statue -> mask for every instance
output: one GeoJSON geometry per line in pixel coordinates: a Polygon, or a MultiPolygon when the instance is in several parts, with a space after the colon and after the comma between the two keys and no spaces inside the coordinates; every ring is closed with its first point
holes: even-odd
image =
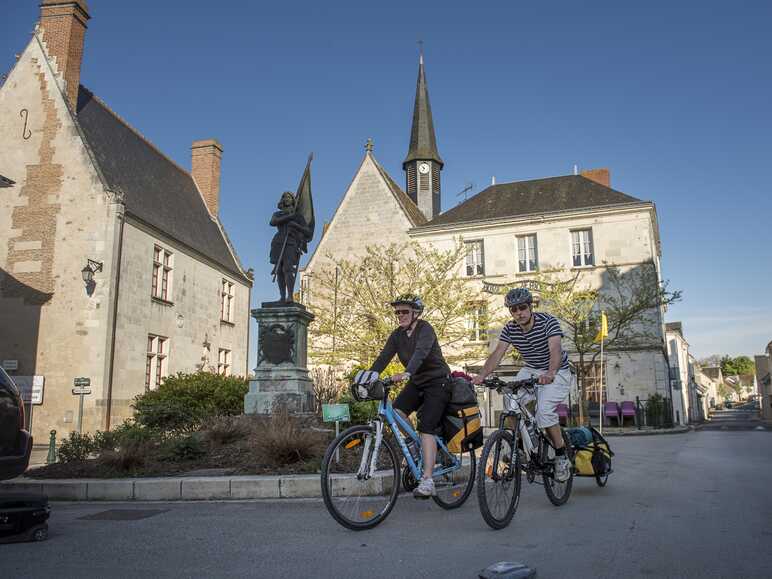
{"type": "Polygon", "coordinates": [[[301,255],[307,251],[308,242],[312,240],[315,224],[310,179],[310,165],[314,155],[310,155],[296,195],[288,191],[283,193],[278,204],[278,210],[271,216],[270,225],[277,227],[277,232],[272,239],[270,254],[270,263],[274,264],[272,274],[279,287],[280,301],[284,303],[293,302],[293,296],[298,266],[301,255]]]}

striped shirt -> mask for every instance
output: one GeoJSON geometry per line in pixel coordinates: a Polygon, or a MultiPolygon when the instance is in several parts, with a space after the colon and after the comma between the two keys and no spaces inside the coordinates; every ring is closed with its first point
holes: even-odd
{"type": "MultiPolygon", "coordinates": [[[[554,316],[540,312],[533,313],[534,323],[532,329],[526,333],[515,321],[509,321],[501,331],[500,340],[512,345],[518,350],[528,367],[545,371],[549,370],[549,361],[550,357],[548,339],[553,336],[564,336],[559,323],[554,316]]],[[[559,369],[569,369],[567,353],[563,349],[561,362],[559,369]]]]}

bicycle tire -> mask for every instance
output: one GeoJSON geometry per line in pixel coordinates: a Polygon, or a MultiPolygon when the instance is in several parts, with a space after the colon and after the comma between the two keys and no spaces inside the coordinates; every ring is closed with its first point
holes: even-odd
{"type": "MultiPolygon", "coordinates": [[[[476,463],[476,456],[474,450],[470,450],[465,453],[460,453],[460,458],[462,462],[462,466],[460,470],[464,470],[463,459],[465,454],[468,455],[469,463],[469,476],[463,489],[459,488],[455,488],[451,494],[452,500],[446,501],[444,497],[439,494],[432,496],[434,502],[444,509],[449,510],[456,509],[463,505],[465,501],[469,498],[473,488],[477,472],[476,463]]],[[[437,483],[437,478],[434,482],[437,483]]]]}
{"type": "Polygon", "coordinates": [[[478,466],[477,485],[478,502],[482,517],[491,528],[498,530],[505,528],[509,525],[518,507],[521,488],[521,472],[520,457],[516,447],[517,434],[513,437],[511,432],[503,430],[497,430],[489,437],[484,446],[480,458],[480,462],[478,466]],[[510,501],[502,516],[494,514],[489,505],[489,501],[493,500],[493,492],[486,487],[489,475],[493,475],[493,470],[488,473],[488,462],[495,457],[495,449],[499,447],[500,455],[504,442],[513,450],[512,455],[515,463],[506,467],[505,478],[499,481],[490,481],[497,487],[500,483],[504,491],[503,496],[510,501]]]}
{"type": "MultiPolygon", "coordinates": [[[[371,529],[381,523],[390,513],[397,501],[400,485],[400,464],[392,444],[384,436],[378,458],[388,456],[391,462],[392,478],[391,487],[388,491],[388,500],[386,504],[377,514],[375,513],[365,521],[356,521],[349,518],[336,507],[330,476],[336,449],[345,450],[345,445],[341,446],[344,441],[348,439],[355,440],[355,435],[359,434],[374,436],[374,428],[364,425],[357,425],[344,430],[328,447],[322,463],[321,476],[321,486],[322,494],[326,508],[331,515],[338,523],[347,528],[355,531],[371,529]]],[[[385,475],[380,484],[386,481],[385,475]]]]}
{"type": "Polygon", "coordinates": [[[574,478],[574,450],[567,438],[565,431],[562,431],[566,452],[568,458],[571,466],[569,473],[569,478],[563,483],[555,481],[552,473],[543,473],[542,478],[546,495],[552,504],[556,506],[561,506],[565,504],[570,497],[574,478]],[[559,497],[554,491],[552,486],[556,484],[565,485],[564,491],[559,497]]]}

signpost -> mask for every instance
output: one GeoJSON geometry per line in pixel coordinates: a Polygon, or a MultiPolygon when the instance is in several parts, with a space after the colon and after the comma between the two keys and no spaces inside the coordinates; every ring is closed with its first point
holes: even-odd
{"type": "MultiPolygon", "coordinates": [[[[350,410],[348,404],[322,404],[322,413],[324,422],[335,422],[335,429],[336,439],[339,434],[339,426],[340,422],[350,422],[350,410]]],[[[339,461],[338,450],[336,447],[336,461],[339,461]]]]}
{"type": "Polygon", "coordinates": [[[78,425],[78,433],[82,435],[82,424],[84,400],[84,395],[91,395],[90,378],[84,377],[74,378],[74,387],[71,394],[80,396],[79,404],[78,425]]]}

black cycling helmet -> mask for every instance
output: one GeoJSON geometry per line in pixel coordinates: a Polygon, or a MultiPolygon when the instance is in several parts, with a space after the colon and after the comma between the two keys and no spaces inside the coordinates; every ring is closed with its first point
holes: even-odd
{"type": "Polygon", "coordinates": [[[530,305],[533,303],[533,298],[531,292],[526,288],[513,288],[506,293],[505,300],[505,304],[508,309],[516,305],[526,303],[530,305]]]}
{"type": "Polygon", "coordinates": [[[421,312],[424,308],[424,304],[422,300],[418,295],[410,293],[405,293],[399,295],[395,300],[390,303],[391,306],[406,305],[417,311],[421,312]]]}

